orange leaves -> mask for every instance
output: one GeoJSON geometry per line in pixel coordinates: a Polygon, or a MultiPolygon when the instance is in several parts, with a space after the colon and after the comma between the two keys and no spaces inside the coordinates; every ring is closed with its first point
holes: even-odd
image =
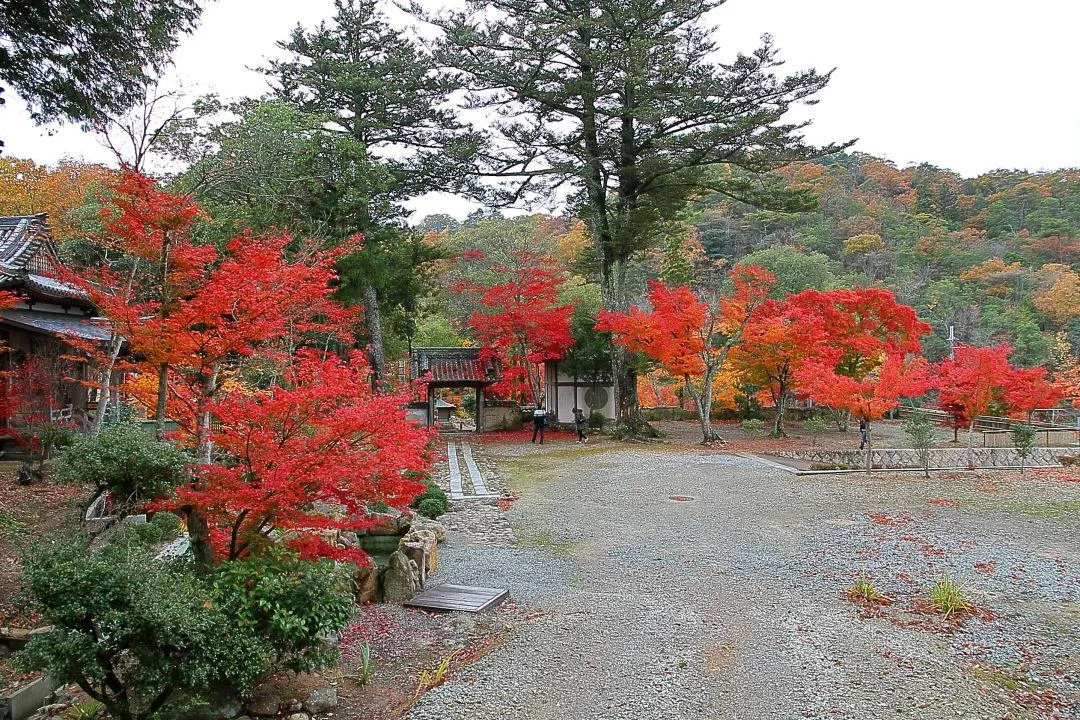
{"type": "Polygon", "coordinates": [[[707,302],[685,286],[671,288],[661,282],[651,282],[648,299],[652,309],[647,312],[635,307],[626,313],[604,311],[600,313],[597,330],[614,333],[614,341],[636,352],[642,352],[676,376],[700,376],[710,368],[715,369],[742,334],[752,315],[765,304],[767,295],[775,279],[768,271],[758,267],[737,267],[729,273],[735,289],[731,294],[707,302]]]}
{"type": "Polygon", "coordinates": [[[823,363],[811,361],[803,365],[795,374],[801,390],[817,402],[838,409],[850,411],[855,417],[867,420],[879,419],[886,413],[899,405],[901,398],[921,396],[930,387],[929,366],[923,357],[906,359],[899,352],[887,356],[875,367],[860,379],[838,373],[836,369],[823,363]]]}
{"type": "Polygon", "coordinates": [[[80,211],[88,201],[92,201],[92,191],[109,183],[117,172],[104,167],[68,160],[62,161],[53,167],[40,166],[29,160],[0,156],[0,215],[26,215],[45,212],[54,238],[61,244],[82,236],[80,211]]]}
{"type": "Polygon", "coordinates": [[[1037,309],[1044,313],[1055,325],[1063,326],[1073,319],[1080,316],[1080,275],[1067,265],[1049,264],[1042,267],[1039,272],[1042,288],[1035,293],[1033,303],[1037,309]]]}

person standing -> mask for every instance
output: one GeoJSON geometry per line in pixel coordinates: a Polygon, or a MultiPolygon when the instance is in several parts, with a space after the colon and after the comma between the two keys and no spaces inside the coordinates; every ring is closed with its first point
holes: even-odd
{"type": "Polygon", "coordinates": [[[582,409],[577,407],[573,409],[575,427],[578,435],[578,443],[583,444],[587,443],[588,438],[585,434],[586,418],[582,409]]]}
{"type": "Polygon", "coordinates": [[[859,425],[860,441],[859,451],[864,450],[868,444],[870,431],[869,424],[865,419],[860,419],[859,425]]]}
{"type": "Polygon", "coordinates": [[[533,412],[533,427],[532,442],[536,443],[539,434],[539,443],[543,444],[544,438],[544,434],[547,422],[547,413],[542,402],[533,412]]]}

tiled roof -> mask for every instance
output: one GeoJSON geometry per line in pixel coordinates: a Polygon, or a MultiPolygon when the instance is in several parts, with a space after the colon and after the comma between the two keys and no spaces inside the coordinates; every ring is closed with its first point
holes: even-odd
{"type": "Polygon", "coordinates": [[[88,318],[65,314],[32,310],[17,309],[0,311],[0,321],[18,327],[59,336],[72,335],[81,339],[107,341],[111,336],[110,330],[104,326],[92,323],[88,318]]]}
{"type": "Polygon", "coordinates": [[[481,360],[479,348],[416,348],[412,352],[413,378],[426,378],[429,383],[471,383],[490,384],[499,380],[500,370],[497,360],[481,360]]]}
{"type": "Polygon", "coordinates": [[[77,300],[86,305],[86,295],[77,288],[49,277],[56,270],[57,254],[44,214],[28,216],[0,216],[0,288],[24,289],[31,295],[40,295],[49,300],[77,300]]]}

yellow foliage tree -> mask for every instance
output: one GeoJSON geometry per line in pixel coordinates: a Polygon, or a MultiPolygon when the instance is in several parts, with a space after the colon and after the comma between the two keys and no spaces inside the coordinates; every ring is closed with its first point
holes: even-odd
{"type": "Polygon", "coordinates": [[[1065,325],[1075,318],[1080,317],[1080,276],[1070,266],[1059,264],[1048,264],[1041,267],[1038,274],[1040,280],[1041,289],[1034,294],[1033,303],[1038,310],[1045,314],[1050,321],[1059,327],[1065,325]]]}
{"type": "MultiPolygon", "coordinates": [[[[54,237],[61,244],[82,235],[86,205],[94,201],[94,194],[105,187],[116,171],[100,166],[66,159],[53,167],[35,164],[32,160],[0,156],[0,215],[28,215],[45,213],[54,237]]],[[[96,212],[90,212],[89,217],[96,217],[96,212]]]]}

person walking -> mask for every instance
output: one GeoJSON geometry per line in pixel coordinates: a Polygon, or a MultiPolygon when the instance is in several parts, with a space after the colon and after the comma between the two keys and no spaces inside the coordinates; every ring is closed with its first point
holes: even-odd
{"type": "Polygon", "coordinates": [[[573,411],[575,427],[578,435],[578,443],[583,444],[587,443],[588,438],[585,434],[586,418],[582,408],[575,407],[573,411]]]}
{"type": "Polygon", "coordinates": [[[547,422],[547,413],[542,402],[533,412],[533,432],[531,442],[536,443],[539,434],[539,443],[543,444],[544,438],[544,434],[547,422]]]}
{"type": "Polygon", "coordinates": [[[869,431],[870,433],[869,423],[864,419],[860,419],[859,425],[860,441],[859,451],[860,451],[865,449],[869,441],[869,431]]]}

